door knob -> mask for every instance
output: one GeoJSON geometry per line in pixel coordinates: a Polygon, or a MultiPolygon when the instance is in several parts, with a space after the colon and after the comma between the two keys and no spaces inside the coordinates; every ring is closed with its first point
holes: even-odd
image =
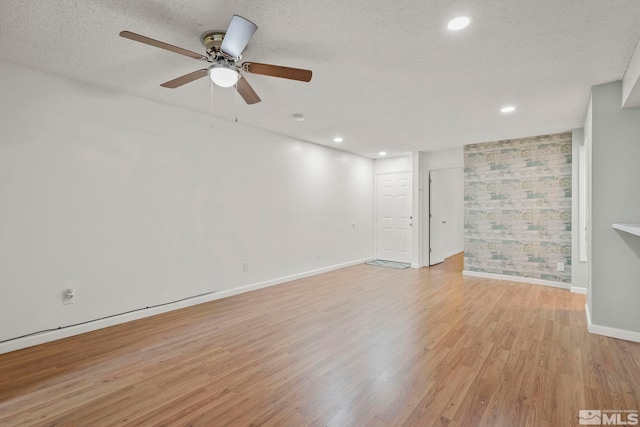
{"type": "Polygon", "coordinates": [[[446,221],[442,221],[443,224],[446,224],[446,221]]]}

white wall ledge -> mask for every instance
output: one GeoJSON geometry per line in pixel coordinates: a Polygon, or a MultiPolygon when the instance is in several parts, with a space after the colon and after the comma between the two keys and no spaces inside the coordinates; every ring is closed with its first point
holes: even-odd
{"type": "Polygon", "coordinates": [[[640,236],[640,224],[619,224],[615,223],[617,224],[612,224],[612,228],[629,233],[638,236],[640,236]]]}

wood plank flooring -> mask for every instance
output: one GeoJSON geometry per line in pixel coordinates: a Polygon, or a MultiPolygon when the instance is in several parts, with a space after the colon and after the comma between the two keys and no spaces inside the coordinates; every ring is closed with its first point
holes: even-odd
{"type": "Polygon", "coordinates": [[[588,334],[585,323],[584,296],[553,288],[461,276],[462,257],[456,255],[437,267],[401,270],[360,265],[6,354],[0,356],[0,426],[38,425],[47,426],[171,425],[236,426],[578,426],[578,409],[607,409],[640,410],[640,344],[588,334]]]}

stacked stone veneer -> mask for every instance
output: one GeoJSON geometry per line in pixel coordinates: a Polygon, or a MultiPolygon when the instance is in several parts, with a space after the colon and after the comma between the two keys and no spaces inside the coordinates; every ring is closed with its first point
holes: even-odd
{"type": "Polygon", "coordinates": [[[572,156],[571,133],[549,135],[470,145],[464,147],[465,186],[464,223],[464,270],[471,271],[522,277],[567,283],[571,282],[571,192],[572,156]],[[565,272],[560,272],[557,268],[558,261],[565,263],[565,272]]]}

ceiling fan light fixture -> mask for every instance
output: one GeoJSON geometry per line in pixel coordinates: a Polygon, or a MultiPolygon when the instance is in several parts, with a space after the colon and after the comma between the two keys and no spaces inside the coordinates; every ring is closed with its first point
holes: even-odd
{"type": "Polygon", "coordinates": [[[236,84],[240,77],[239,73],[232,65],[222,64],[213,64],[209,70],[209,75],[212,81],[217,85],[221,87],[230,87],[236,84]]]}

